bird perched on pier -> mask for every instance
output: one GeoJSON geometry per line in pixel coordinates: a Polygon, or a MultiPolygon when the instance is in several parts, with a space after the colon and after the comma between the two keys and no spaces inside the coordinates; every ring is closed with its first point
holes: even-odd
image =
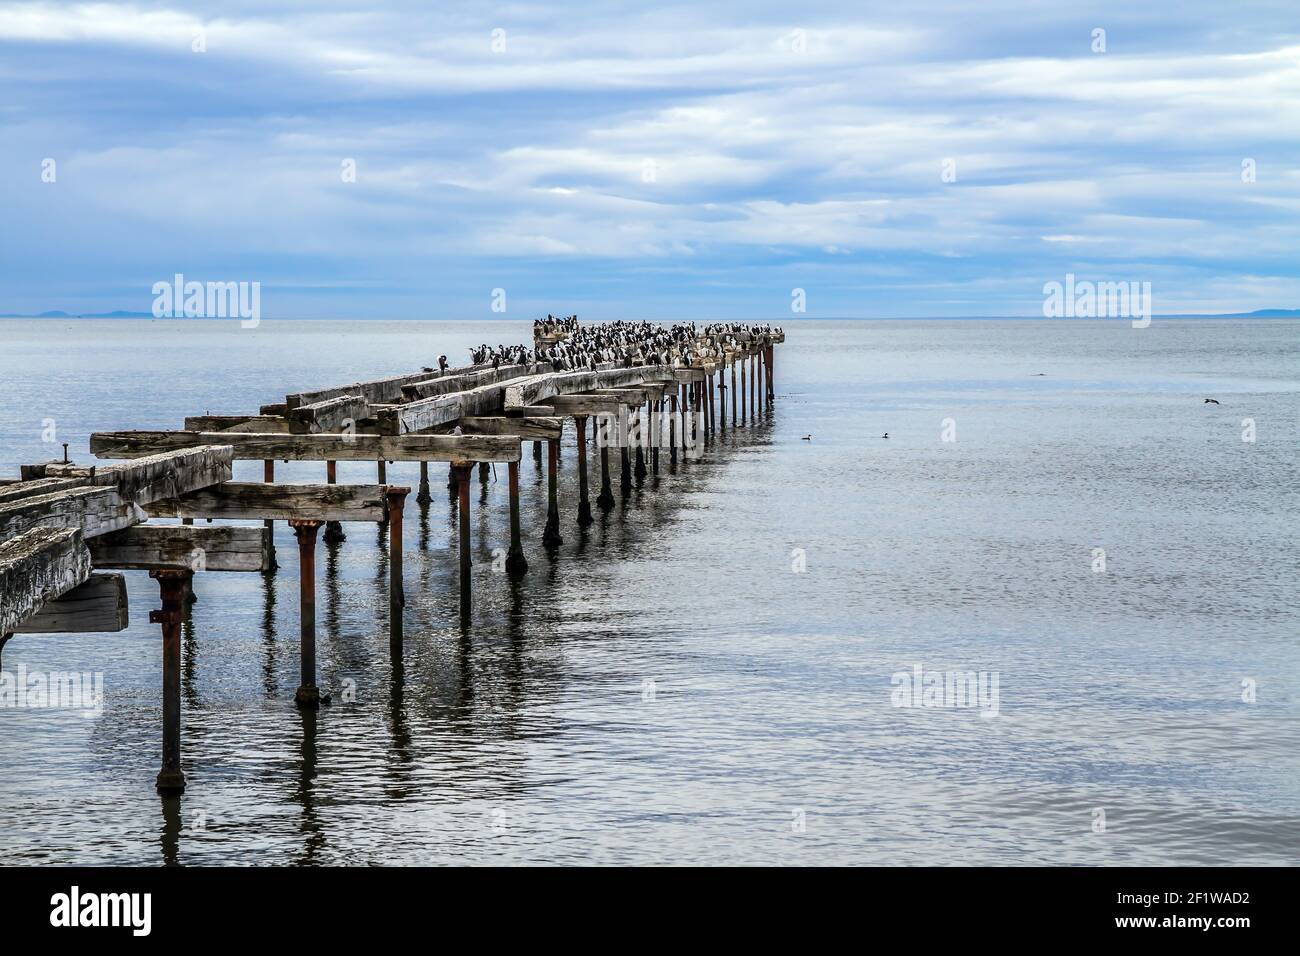
{"type": "Polygon", "coordinates": [[[1206,398],[1203,403],[1213,404],[1217,405],[1221,404],[1219,401],[1211,398],[1206,398]]]}
{"type": "Polygon", "coordinates": [[[448,360],[446,354],[438,355],[438,365],[440,373],[446,373],[448,366],[448,360]]]}

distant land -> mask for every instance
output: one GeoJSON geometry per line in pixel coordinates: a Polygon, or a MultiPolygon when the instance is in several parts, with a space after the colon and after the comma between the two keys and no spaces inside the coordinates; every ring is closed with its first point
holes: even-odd
{"type": "Polygon", "coordinates": [[[54,319],[77,318],[153,318],[152,312],[133,312],[121,310],[99,313],[74,314],[58,310],[33,314],[26,314],[8,313],[0,315],[3,318],[50,318],[54,319]]]}
{"type": "MultiPolygon", "coordinates": [[[[0,318],[15,319],[154,319],[152,312],[138,312],[121,310],[93,313],[69,313],[58,309],[34,314],[0,313],[0,318]]],[[[1268,318],[1300,318],[1300,309],[1268,308],[1249,312],[1223,313],[1157,313],[1154,318],[1229,319],[1268,318]]],[[[864,319],[868,321],[919,320],[1043,319],[1042,315],[988,315],[984,316],[905,316],[875,317],[864,319]]],[[[761,321],[840,320],[855,320],[861,317],[843,316],[792,316],[774,318],[762,318],[761,321]]],[[[728,321],[724,318],[711,318],[698,321],[728,321]]],[[[502,320],[519,320],[515,317],[494,316],[502,320]]],[[[493,320],[485,315],[484,320],[493,320]]]]}

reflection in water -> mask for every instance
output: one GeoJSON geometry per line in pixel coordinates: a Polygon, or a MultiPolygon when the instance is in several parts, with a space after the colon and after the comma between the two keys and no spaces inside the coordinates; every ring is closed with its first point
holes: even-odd
{"type": "Polygon", "coordinates": [[[199,670],[199,643],[196,638],[196,627],[188,604],[186,603],[182,623],[182,658],[181,681],[182,699],[185,707],[195,707],[199,700],[197,675],[199,670]]]}
{"type": "Polygon", "coordinates": [[[331,643],[337,642],[339,636],[340,616],[340,594],[341,580],[339,564],[339,556],[342,545],[339,541],[325,545],[326,557],[324,573],[325,611],[324,619],[325,633],[331,643]]]}
{"type": "Polygon", "coordinates": [[[182,801],[179,796],[159,797],[162,813],[162,826],[160,830],[160,846],[164,866],[174,866],[179,864],[179,855],[180,837],[183,827],[182,801]]]}
{"type": "Polygon", "coordinates": [[[418,549],[422,551],[427,551],[429,546],[430,532],[430,520],[429,513],[431,505],[427,502],[418,505],[418,549]]]}
{"type": "Polygon", "coordinates": [[[390,741],[390,759],[384,761],[385,795],[388,799],[401,800],[413,791],[411,771],[415,762],[410,726],[405,707],[405,667],[400,659],[394,659],[388,685],[387,719],[390,741]]]}
{"type": "Polygon", "coordinates": [[[296,865],[309,865],[315,863],[325,842],[323,827],[317,813],[315,799],[315,780],[317,772],[317,731],[318,711],[306,708],[298,710],[301,727],[299,774],[293,798],[301,809],[299,831],[304,836],[296,865]]]}
{"type": "Polygon", "coordinates": [[[261,633],[264,651],[263,658],[263,688],[268,699],[274,699],[278,693],[276,630],[275,620],[277,577],[275,571],[261,574],[262,605],[263,609],[261,633]]]}

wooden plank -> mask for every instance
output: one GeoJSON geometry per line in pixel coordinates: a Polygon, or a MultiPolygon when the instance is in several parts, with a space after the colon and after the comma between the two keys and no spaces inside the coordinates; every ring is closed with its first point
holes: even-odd
{"type": "Polygon", "coordinates": [[[523,440],[548,440],[562,438],[562,417],[537,417],[471,416],[457,420],[466,433],[510,436],[523,440]]]}
{"type": "Polygon", "coordinates": [[[270,566],[270,531],[264,527],[160,525],[142,524],[93,539],[88,543],[94,568],[132,569],[187,568],[197,571],[264,571],[270,566]]]}
{"type": "Polygon", "coordinates": [[[184,418],[184,427],[186,431],[215,432],[300,433],[307,433],[307,426],[276,415],[249,415],[237,416],[203,415],[184,418]]]}
{"type": "Polygon", "coordinates": [[[301,519],[374,522],[382,521],[386,513],[383,485],[247,483],[228,482],[168,501],[160,501],[150,505],[149,512],[156,517],[207,518],[241,520],[268,519],[282,520],[301,519]]]}
{"type": "Polygon", "coordinates": [[[592,394],[599,396],[606,396],[614,398],[630,406],[637,406],[645,404],[650,398],[650,392],[648,388],[628,387],[621,388],[601,389],[592,394]]]}
{"type": "Polygon", "coordinates": [[[15,628],[13,632],[23,634],[46,633],[109,633],[125,630],[129,624],[127,595],[125,576],[113,573],[98,573],[90,575],[86,581],[46,604],[31,617],[15,628]]]}
{"type": "Polygon", "coordinates": [[[98,469],[91,480],[96,486],[114,486],[122,497],[143,506],[162,498],[171,498],[228,480],[232,477],[233,450],[231,446],[214,443],[205,446],[185,448],[137,458],[129,463],[106,466],[98,469]]]}
{"type": "Polygon", "coordinates": [[[506,384],[498,383],[408,403],[385,410],[378,415],[382,431],[391,434],[401,435],[429,430],[467,416],[482,416],[501,409],[506,384]]]}
{"type": "Polygon", "coordinates": [[[61,477],[59,478],[45,478],[28,481],[20,481],[7,485],[0,486],[0,503],[38,496],[55,492],[89,485],[88,477],[72,478],[61,477]]]}
{"type": "Polygon", "coordinates": [[[115,531],[146,520],[147,516],[135,503],[122,497],[114,487],[84,487],[0,504],[0,540],[36,528],[79,528],[86,539],[115,531]]]}
{"type": "MultiPolygon", "coordinates": [[[[285,406],[290,409],[348,395],[360,396],[370,404],[394,402],[401,398],[403,386],[430,379],[434,375],[429,371],[421,371],[336,387],[301,393],[286,396],[285,406]]],[[[450,374],[463,374],[490,366],[477,365],[448,370],[450,374]]]]}
{"type": "Polygon", "coordinates": [[[39,528],[20,533],[0,543],[0,635],[16,631],[17,627],[47,602],[69,591],[87,579],[90,574],[91,560],[80,531],[75,528],[39,528]]]}
{"type": "Polygon", "coordinates": [[[553,396],[586,392],[601,388],[639,385],[645,382],[671,380],[671,371],[661,366],[638,366],[631,368],[612,368],[595,371],[590,370],[552,373],[529,377],[506,386],[504,401],[505,410],[541,402],[553,396]]]}
{"type": "Polygon", "coordinates": [[[674,368],[672,371],[674,379],[680,383],[690,383],[701,382],[706,379],[706,373],[704,369],[700,368],[674,368]]]}
{"type": "Polygon", "coordinates": [[[55,475],[47,475],[47,468],[51,466],[63,464],[60,460],[46,462],[27,465],[20,465],[20,480],[25,481],[29,481],[41,479],[48,477],[52,477],[55,475]]]}
{"type": "Polygon", "coordinates": [[[433,398],[486,385],[493,384],[536,373],[541,367],[537,365],[508,365],[493,369],[489,367],[459,374],[449,374],[428,378],[407,384],[402,387],[402,396],[409,400],[433,398]]]}
{"type": "Polygon", "coordinates": [[[288,412],[288,418],[306,426],[310,432],[339,432],[371,416],[366,398],[354,395],[345,395],[295,407],[288,412]]]}
{"type": "Polygon", "coordinates": [[[519,442],[505,437],[438,435],[299,435],[240,433],[202,433],[179,431],[128,431],[91,434],[90,439],[91,452],[104,457],[130,459],[178,449],[221,443],[229,445],[236,460],[291,460],[446,461],[461,460],[506,462],[520,460],[519,442]]]}
{"type": "Polygon", "coordinates": [[[549,399],[556,411],[564,415],[582,415],[617,414],[619,408],[626,403],[612,395],[575,394],[554,396],[549,399]]]}

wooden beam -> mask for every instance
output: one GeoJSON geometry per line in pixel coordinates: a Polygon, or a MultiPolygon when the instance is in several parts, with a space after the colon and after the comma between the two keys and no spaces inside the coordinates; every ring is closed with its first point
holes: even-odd
{"type": "Polygon", "coordinates": [[[233,448],[228,445],[215,443],[204,446],[180,449],[137,458],[129,463],[105,466],[96,470],[91,481],[97,486],[113,486],[122,497],[143,506],[162,498],[174,497],[228,480],[232,477],[233,448]]]}
{"type": "Polygon", "coordinates": [[[219,443],[229,444],[236,460],[297,460],[438,461],[470,460],[475,461],[511,461],[520,459],[519,442],[508,438],[489,436],[421,435],[382,436],[378,435],[295,435],[248,433],[200,433],[180,431],[127,431],[91,434],[90,449],[96,455],[114,458],[136,458],[166,451],[219,443]]]}
{"type": "Polygon", "coordinates": [[[371,415],[366,398],[354,395],[346,395],[296,407],[288,411],[288,418],[306,426],[310,432],[339,432],[349,425],[354,426],[371,415]]]}
{"type": "Polygon", "coordinates": [[[483,416],[501,409],[506,387],[505,383],[496,383],[412,402],[383,410],[378,415],[382,432],[398,435],[426,431],[467,416],[483,416]]]}
{"type": "Polygon", "coordinates": [[[127,595],[125,576],[113,573],[97,573],[90,575],[86,581],[46,604],[31,617],[13,630],[20,634],[49,633],[109,633],[125,630],[129,624],[127,595]]]}
{"type": "Polygon", "coordinates": [[[276,415],[247,415],[237,416],[203,415],[184,418],[184,427],[187,431],[210,432],[299,433],[307,433],[307,426],[276,415]]]}
{"type": "Polygon", "coordinates": [[[542,440],[559,439],[562,435],[562,419],[558,417],[537,417],[471,416],[459,419],[458,423],[466,433],[507,436],[523,440],[542,440]]]}
{"type": "Polygon", "coordinates": [[[72,478],[62,477],[58,478],[45,478],[28,481],[18,481],[11,484],[0,486],[0,503],[8,502],[48,494],[73,488],[86,486],[90,483],[88,477],[72,478]]]}
{"type": "Polygon", "coordinates": [[[608,396],[630,406],[640,406],[650,399],[649,389],[638,387],[624,387],[620,388],[600,389],[593,393],[597,396],[608,396]]]}
{"type": "Polygon", "coordinates": [[[509,365],[494,369],[490,367],[456,374],[448,374],[424,379],[404,385],[401,390],[403,397],[409,400],[427,399],[497,383],[535,373],[541,366],[509,365]]]}
{"type": "Polygon", "coordinates": [[[156,502],[148,509],[154,517],[203,518],[245,520],[259,519],[381,522],[386,514],[385,486],[374,485],[246,483],[229,482],[172,500],[156,502]]]}
{"type": "Polygon", "coordinates": [[[617,414],[620,407],[627,403],[612,395],[582,394],[555,396],[549,399],[556,411],[564,415],[586,415],[617,414]]]}
{"type": "MultiPolygon", "coordinates": [[[[435,373],[422,371],[336,387],[301,393],[286,396],[285,407],[290,409],[348,395],[360,396],[371,404],[395,402],[401,399],[403,386],[430,379],[435,373]]],[[[447,370],[449,374],[464,374],[490,366],[476,365],[447,370]]]]}
{"type": "Polygon", "coordinates": [[[46,602],[58,597],[85,581],[90,574],[91,560],[80,531],[75,528],[39,528],[21,533],[0,543],[0,636],[14,631],[46,602]]]}
{"type": "Polygon", "coordinates": [[[147,516],[133,501],[123,498],[114,487],[84,487],[0,504],[0,540],[36,528],[79,528],[86,539],[115,531],[146,520],[147,516]]]}
{"type": "Polygon", "coordinates": [[[29,481],[41,479],[48,477],[56,477],[54,474],[47,475],[47,468],[54,466],[64,464],[60,461],[51,461],[47,462],[19,466],[20,474],[20,480],[25,481],[29,481]]]}
{"type": "Polygon", "coordinates": [[[611,368],[594,371],[588,370],[550,373],[528,377],[508,385],[505,390],[504,406],[507,410],[540,402],[553,396],[586,392],[601,388],[639,385],[645,382],[663,381],[671,378],[671,370],[660,366],[638,366],[630,368],[611,368]]]}
{"type": "Polygon", "coordinates": [[[160,525],[142,524],[93,539],[88,543],[94,568],[135,569],[188,569],[196,571],[265,571],[270,565],[270,533],[265,527],[160,525]]]}

